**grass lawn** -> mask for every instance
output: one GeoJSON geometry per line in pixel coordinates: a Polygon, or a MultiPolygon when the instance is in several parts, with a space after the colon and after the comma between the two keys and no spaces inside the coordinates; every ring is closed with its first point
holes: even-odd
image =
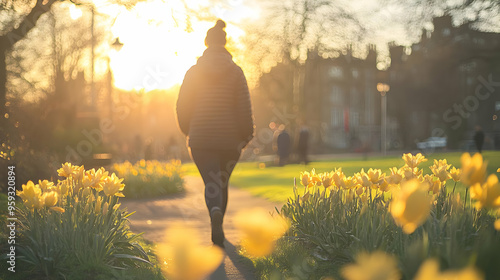
{"type": "MultiPolygon", "coordinates": [[[[238,164],[231,178],[230,184],[237,187],[248,190],[252,194],[263,197],[278,202],[286,202],[287,198],[293,196],[293,190],[294,178],[297,178],[297,185],[302,188],[299,182],[300,171],[309,171],[314,167],[317,173],[326,172],[341,167],[346,175],[350,175],[361,170],[363,167],[366,171],[370,168],[380,168],[384,172],[389,172],[390,167],[400,167],[405,164],[400,155],[396,157],[373,157],[366,160],[360,159],[344,158],[322,161],[312,162],[306,166],[297,164],[291,164],[284,167],[271,166],[267,163],[265,168],[259,167],[260,162],[242,162],[238,164]]],[[[424,173],[431,173],[429,166],[433,164],[433,159],[445,159],[454,166],[460,167],[460,157],[462,153],[458,152],[451,153],[438,153],[427,156],[429,160],[419,166],[424,169],[424,173]]],[[[487,151],[483,153],[484,160],[489,162],[488,169],[488,174],[495,173],[500,166],[500,152],[496,151],[487,151]]],[[[191,163],[183,165],[185,175],[199,175],[195,165],[191,163]]],[[[463,195],[464,189],[463,185],[457,183],[457,188],[463,195]]],[[[450,180],[449,186],[453,184],[450,180]]]]}

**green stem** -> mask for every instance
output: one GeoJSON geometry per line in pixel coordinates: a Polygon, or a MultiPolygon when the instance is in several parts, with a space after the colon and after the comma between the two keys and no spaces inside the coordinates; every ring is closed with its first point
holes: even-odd
{"type": "Polygon", "coordinates": [[[465,196],[464,201],[464,211],[466,209],[467,201],[468,192],[468,188],[466,188],[465,196]]]}
{"type": "Polygon", "coordinates": [[[453,192],[452,190],[453,194],[454,194],[457,182],[455,180],[454,188],[453,186],[453,192]]]}

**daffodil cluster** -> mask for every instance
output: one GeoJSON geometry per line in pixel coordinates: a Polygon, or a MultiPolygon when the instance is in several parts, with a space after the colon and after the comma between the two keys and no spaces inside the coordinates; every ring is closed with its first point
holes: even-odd
{"type": "Polygon", "coordinates": [[[63,203],[69,196],[76,204],[80,199],[89,203],[96,203],[94,209],[96,212],[107,211],[106,203],[105,198],[115,196],[121,197],[125,196],[121,192],[124,188],[123,179],[118,178],[113,172],[111,175],[104,168],[85,170],[83,166],[77,166],[70,163],[64,163],[61,168],[57,170],[58,175],[62,177],[56,184],[47,180],[40,180],[37,185],[30,181],[22,186],[22,190],[16,193],[23,200],[24,204],[30,210],[46,208],[51,210],[63,213],[68,205],[64,206],[63,203]]]}
{"type": "Polygon", "coordinates": [[[134,244],[136,236],[129,230],[127,218],[131,215],[125,210],[120,208],[119,198],[123,196],[124,185],[119,177],[103,168],[87,170],[82,166],[77,166],[70,163],[65,163],[56,171],[60,177],[57,183],[46,180],[40,181],[36,184],[31,181],[22,186],[22,190],[17,193],[22,199],[25,205],[18,210],[23,240],[22,244],[27,260],[37,259],[29,269],[35,271],[33,275],[42,275],[48,279],[64,278],[74,279],[63,274],[75,267],[88,267],[105,264],[115,267],[131,267],[135,264],[122,259],[148,262],[143,249],[134,244]],[[71,260],[71,264],[64,261],[71,260]],[[56,256],[65,256],[62,259],[56,256]]]}
{"type": "Polygon", "coordinates": [[[145,197],[155,197],[157,196],[180,192],[183,186],[183,182],[181,172],[181,162],[178,160],[174,160],[167,162],[160,162],[155,160],[151,161],[140,160],[134,164],[127,161],[123,163],[113,165],[113,170],[117,173],[120,178],[124,178],[124,182],[128,185],[125,194],[128,197],[140,198],[145,197]]]}
{"type": "Polygon", "coordinates": [[[120,177],[135,176],[139,177],[145,182],[151,181],[155,177],[173,177],[177,172],[178,174],[181,164],[180,160],[173,160],[169,162],[160,162],[155,160],[149,161],[141,160],[136,163],[132,165],[129,161],[119,164],[114,164],[113,168],[120,177]]]}
{"type": "MultiPolygon", "coordinates": [[[[391,213],[396,221],[407,233],[411,233],[427,219],[430,211],[430,205],[437,196],[445,190],[446,183],[450,180],[457,182],[463,179],[462,170],[448,164],[446,159],[436,160],[430,168],[431,173],[425,174],[419,165],[428,160],[420,153],[413,155],[409,153],[401,156],[405,163],[401,168],[393,167],[389,169],[390,173],[386,173],[379,169],[370,168],[366,171],[363,169],[349,177],[339,168],[330,172],[318,173],[314,170],[300,173],[300,183],[307,188],[301,199],[307,199],[310,195],[310,189],[320,186],[332,190],[347,190],[346,195],[347,199],[352,199],[354,194],[359,196],[361,202],[373,201],[377,196],[383,196],[385,192],[393,192],[391,213]]],[[[495,183],[491,180],[490,184],[495,183]]]]}

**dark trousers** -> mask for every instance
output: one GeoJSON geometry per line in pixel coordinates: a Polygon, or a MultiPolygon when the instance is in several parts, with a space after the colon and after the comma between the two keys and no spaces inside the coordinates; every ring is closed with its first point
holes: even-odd
{"type": "Polygon", "coordinates": [[[205,200],[209,212],[214,207],[219,207],[224,214],[226,210],[228,199],[228,185],[230,176],[240,156],[240,151],[236,150],[215,150],[195,149],[191,149],[191,155],[201,175],[205,185],[205,200]]]}

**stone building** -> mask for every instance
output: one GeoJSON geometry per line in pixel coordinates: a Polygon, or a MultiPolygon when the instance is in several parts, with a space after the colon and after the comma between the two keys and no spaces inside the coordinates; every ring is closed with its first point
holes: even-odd
{"type": "MultiPolygon", "coordinates": [[[[299,65],[292,62],[282,62],[262,76],[258,90],[260,96],[266,96],[269,108],[275,108],[268,111],[262,123],[264,127],[268,122],[285,123],[293,132],[303,126],[307,126],[311,133],[312,152],[319,153],[341,151],[346,152],[366,150],[378,150],[380,146],[380,106],[381,98],[376,88],[381,72],[376,68],[377,56],[375,46],[369,44],[366,58],[357,58],[352,55],[352,49],[348,48],[346,52],[334,58],[323,58],[315,52],[309,52],[306,62],[299,65]],[[287,112],[295,117],[285,120],[280,120],[276,115],[285,115],[281,112],[287,112]]],[[[396,125],[391,126],[395,131],[396,125]]]]}
{"type": "Polygon", "coordinates": [[[431,33],[424,29],[419,42],[408,48],[402,46],[390,45],[391,65],[388,71],[389,83],[391,87],[388,100],[389,113],[400,122],[400,131],[405,147],[415,149],[415,143],[431,136],[448,137],[448,148],[467,150],[471,148],[471,141],[475,126],[480,125],[486,134],[486,148],[499,148],[500,122],[498,118],[500,111],[500,34],[475,30],[468,23],[458,26],[452,25],[452,16],[447,15],[433,19],[434,29],[431,33]]]}

